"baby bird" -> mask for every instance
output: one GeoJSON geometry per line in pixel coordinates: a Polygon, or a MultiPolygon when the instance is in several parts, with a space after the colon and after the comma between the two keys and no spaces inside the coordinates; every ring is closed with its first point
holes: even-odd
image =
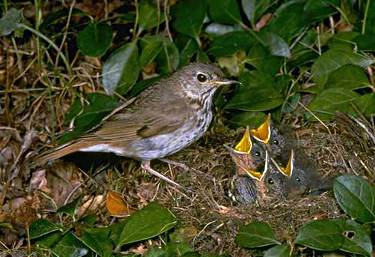
{"type": "Polygon", "coordinates": [[[237,202],[244,205],[250,204],[256,201],[261,202],[266,199],[267,199],[270,194],[282,195],[284,190],[282,180],[284,179],[277,169],[275,169],[272,164],[270,170],[269,167],[270,162],[268,153],[265,149],[265,145],[257,142],[252,142],[248,127],[243,137],[239,143],[233,148],[226,146],[235,164],[236,173],[232,180],[231,184],[232,194],[237,202]]]}

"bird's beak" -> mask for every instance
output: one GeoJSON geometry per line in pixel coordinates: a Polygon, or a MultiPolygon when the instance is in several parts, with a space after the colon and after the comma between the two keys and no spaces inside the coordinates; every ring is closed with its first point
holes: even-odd
{"type": "Polygon", "coordinates": [[[274,163],[277,168],[283,175],[288,177],[288,179],[292,177],[294,166],[294,152],[292,148],[289,160],[285,168],[277,164],[277,163],[272,157],[271,159],[273,163],[274,163]]]}
{"type": "Polygon", "coordinates": [[[250,131],[254,138],[261,142],[265,143],[267,144],[270,138],[271,132],[271,127],[270,125],[271,121],[271,117],[269,113],[266,119],[263,124],[262,124],[257,128],[250,131]]]}
{"type": "Polygon", "coordinates": [[[268,170],[269,156],[267,151],[266,150],[266,154],[265,165],[263,171],[261,172],[254,170],[246,169],[247,174],[252,178],[257,180],[258,181],[262,181],[268,170]]]}
{"type": "Polygon", "coordinates": [[[241,83],[235,80],[221,79],[223,80],[213,81],[209,83],[216,86],[228,85],[235,84],[241,84],[241,83]]]}
{"type": "Polygon", "coordinates": [[[250,154],[252,147],[252,143],[250,137],[249,127],[247,126],[245,133],[242,138],[240,142],[235,146],[234,150],[239,153],[243,153],[250,154]]]}

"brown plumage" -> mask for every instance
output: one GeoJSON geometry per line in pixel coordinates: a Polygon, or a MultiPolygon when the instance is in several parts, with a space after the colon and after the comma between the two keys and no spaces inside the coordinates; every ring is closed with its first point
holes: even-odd
{"type": "Polygon", "coordinates": [[[208,128],[212,118],[211,108],[213,96],[218,87],[222,85],[236,83],[225,78],[223,73],[220,69],[213,65],[201,63],[196,63],[186,66],[169,77],[157,82],[141,93],[135,101],[127,106],[120,107],[102,121],[100,125],[79,138],[39,156],[36,160],[37,165],[78,151],[97,152],[110,152],[142,161],[142,168],[162,178],[175,185],[178,185],[150,168],[150,160],[162,158],[171,154],[175,153],[199,139],[208,128]]]}

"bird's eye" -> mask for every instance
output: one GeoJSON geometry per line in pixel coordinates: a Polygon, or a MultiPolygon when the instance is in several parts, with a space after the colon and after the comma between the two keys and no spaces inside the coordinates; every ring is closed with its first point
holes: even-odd
{"type": "Polygon", "coordinates": [[[197,76],[198,81],[201,82],[206,82],[207,80],[207,76],[201,73],[200,72],[197,76]]]}
{"type": "Polygon", "coordinates": [[[274,185],[274,182],[272,178],[269,178],[268,181],[268,183],[272,185],[273,183],[274,185]]]}
{"type": "Polygon", "coordinates": [[[296,177],[296,181],[299,182],[302,180],[298,177],[296,177]]]}
{"type": "Polygon", "coordinates": [[[275,145],[279,145],[279,141],[275,139],[273,141],[274,146],[275,145]]]}
{"type": "Polygon", "coordinates": [[[259,157],[261,155],[259,151],[256,151],[255,154],[255,156],[259,157]]]}

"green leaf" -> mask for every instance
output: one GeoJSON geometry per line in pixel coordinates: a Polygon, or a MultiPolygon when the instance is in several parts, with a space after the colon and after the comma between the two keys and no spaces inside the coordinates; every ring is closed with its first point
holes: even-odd
{"type": "Polygon", "coordinates": [[[340,0],[308,0],[305,5],[303,10],[305,16],[309,21],[314,22],[319,21],[332,15],[339,12],[338,11],[337,6],[340,6],[341,2],[340,0]]]}
{"type": "Polygon", "coordinates": [[[145,207],[128,218],[126,223],[121,232],[118,243],[118,247],[123,245],[148,239],[156,236],[167,231],[172,228],[177,224],[177,221],[173,214],[170,211],[163,208],[158,203],[152,202],[145,207]]]}
{"type": "Polygon", "coordinates": [[[290,252],[291,250],[290,246],[286,244],[281,244],[283,245],[277,245],[271,248],[264,252],[264,257],[288,257],[290,256],[290,252]]]}
{"type": "Polygon", "coordinates": [[[88,254],[89,250],[72,232],[68,232],[62,239],[62,240],[57,243],[52,249],[53,253],[57,255],[62,257],[64,256],[75,257],[79,257],[84,256],[88,254]]]}
{"type": "Polygon", "coordinates": [[[6,12],[0,20],[0,36],[6,36],[10,34],[14,31],[22,27],[22,25],[20,22],[23,17],[22,14],[22,10],[19,10],[12,8],[7,12],[6,12]]]}
{"type": "Polygon", "coordinates": [[[357,45],[359,51],[375,51],[375,35],[373,34],[369,34],[371,35],[360,35],[353,40],[357,45]]]}
{"type": "Polygon", "coordinates": [[[264,222],[253,222],[240,228],[235,240],[238,245],[245,248],[255,248],[262,247],[270,245],[281,244],[275,237],[274,232],[268,224],[264,222]]]}
{"type": "Polygon", "coordinates": [[[163,48],[162,44],[164,44],[160,41],[153,41],[155,42],[151,42],[145,46],[142,50],[142,52],[140,58],[140,63],[141,67],[144,67],[151,63],[158,55],[163,48]]]}
{"type": "Polygon", "coordinates": [[[69,203],[61,207],[56,211],[59,213],[65,213],[71,216],[72,217],[74,217],[74,214],[76,210],[82,199],[82,196],[80,196],[78,197],[69,203]]]}
{"type": "Polygon", "coordinates": [[[305,22],[303,14],[304,1],[295,0],[293,1],[289,1],[278,8],[276,12],[276,18],[272,20],[268,27],[268,31],[276,34],[288,42],[293,38],[299,34],[307,24],[305,22]]]}
{"type": "Polygon", "coordinates": [[[286,43],[282,38],[275,34],[270,32],[264,32],[260,37],[261,39],[265,44],[271,55],[284,57],[289,58],[291,57],[290,49],[286,43]]]}
{"type": "Polygon", "coordinates": [[[355,254],[367,255],[370,256],[372,252],[372,246],[371,239],[369,235],[366,231],[361,225],[354,221],[349,219],[337,219],[333,221],[335,221],[338,226],[340,226],[341,230],[342,230],[344,235],[345,235],[343,244],[340,248],[341,251],[343,251],[355,254]]]}
{"type": "Polygon", "coordinates": [[[374,62],[372,58],[361,55],[350,51],[346,51],[333,49],[334,50],[329,50],[322,55],[316,60],[311,69],[313,81],[318,84],[323,85],[327,82],[329,75],[334,71],[343,66],[348,64],[352,64],[364,68],[366,68],[374,62]]]}
{"type": "MultiPolygon", "coordinates": [[[[364,95],[363,95],[356,99],[355,103],[359,109],[364,114],[366,118],[370,119],[371,115],[375,113],[375,93],[369,93],[364,95]]],[[[354,110],[352,111],[349,112],[349,113],[355,116],[359,116],[358,115],[354,110]]]]}
{"type": "Polygon", "coordinates": [[[245,72],[241,74],[239,79],[242,84],[238,86],[234,96],[227,104],[223,109],[235,109],[245,111],[260,111],[269,110],[275,108],[279,106],[283,103],[283,98],[281,94],[276,90],[272,86],[275,82],[271,76],[263,72],[257,71],[250,72],[245,72]]]}
{"type": "Polygon", "coordinates": [[[83,243],[87,246],[93,251],[99,255],[103,257],[112,256],[112,252],[114,248],[114,243],[110,239],[110,235],[109,237],[110,230],[107,228],[88,228],[90,229],[86,229],[82,230],[82,234],[81,239],[83,243]]]}
{"type": "Polygon", "coordinates": [[[210,17],[214,22],[231,25],[232,24],[239,24],[241,23],[241,19],[240,10],[238,4],[236,0],[222,0],[218,1],[214,0],[207,0],[209,8],[209,13],[210,17]]]}
{"type": "Polygon", "coordinates": [[[335,179],[334,184],[334,194],[338,203],[344,211],[354,219],[364,223],[369,222],[375,221],[375,190],[371,184],[363,178],[352,175],[344,175],[335,179]]]}
{"type": "Polygon", "coordinates": [[[242,112],[238,114],[232,114],[231,112],[230,119],[227,121],[237,127],[240,127],[253,126],[257,127],[263,123],[267,116],[267,115],[262,112],[242,112]]]}
{"type": "Polygon", "coordinates": [[[140,70],[138,49],[136,40],[135,42],[128,43],[118,49],[112,53],[110,57],[106,60],[103,66],[102,74],[103,78],[103,86],[108,94],[114,94],[115,91],[121,94],[126,94],[136,82],[139,76],[140,70]]]}
{"type": "Polygon", "coordinates": [[[357,66],[351,65],[344,65],[331,73],[329,77],[325,86],[325,88],[344,88],[349,90],[353,90],[366,87],[370,87],[371,85],[363,69],[357,66]]]}
{"type": "Polygon", "coordinates": [[[356,32],[342,32],[334,35],[327,33],[330,37],[328,44],[329,49],[334,49],[338,50],[351,51],[355,48],[356,44],[353,40],[358,37],[360,33],[356,32]]]}
{"type": "Polygon", "coordinates": [[[219,36],[232,32],[236,31],[240,31],[242,30],[241,25],[237,24],[233,25],[227,25],[216,23],[212,23],[205,27],[204,32],[207,34],[216,35],[214,36],[219,36]]]}
{"type": "Polygon", "coordinates": [[[163,22],[164,22],[165,18],[164,13],[159,10],[159,15],[158,12],[158,8],[148,1],[144,0],[139,3],[139,30],[141,31],[150,29],[159,25],[163,22]]]}
{"type": "MultiPolygon", "coordinates": [[[[367,14],[365,18],[367,20],[362,22],[367,25],[364,27],[365,31],[364,35],[365,34],[375,34],[375,2],[373,1],[366,2],[366,5],[368,4],[368,11],[365,13],[367,14]]],[[[367,8],[367,6],[363,6],[365,8],[367,8]]],[[[364,2],[363,5],[365,4],[364,2]]]]}
{"type": "Polygon", "coordinates": [[[158,69],[159,73],[165,74],[169,74],[176,70],[179,64],[179,58],[180,60],[179,52],[175,44],[168,39],[160,35],[156,35],[152,36],[146,36],[141,39],[141,45],[142,49],[145,49],[148,45],[152,44],[156,44],[158,41],[161,45],[161,49],[157,56],[156,55],[155,60],[158,65],[158,69]]]}
{"type": "Polygon", "coordinates": [[[61,230],[61,227],[45,219],[39,219],[35,221],[30,225],[30,238],[33,239],[46,235],[53,232],[61,230]]]}
{"type": "Polygon", "coordinates": [[[85,55],[95,57],[99,57],[103,55],[108,49],[112,41],[112,29],[109,25],[101,23],[93,23],[82,30],[78,35],[77,40],[77,44],[80,51],[85,55]]]}
{"type": "Polygon", "coordinates": [[[51,249],[54,245],[61,240],[64,235],[62,231],[56,231],[51,233],[50,233],[41,237],[36,238],[38,239],[33,239],[33,242],[35,246],[51,249]]]}
{"type": "Polygon", "coordinates": [[[180,55],[180,59],[179,66],[181,67],[189,64],[194,54],[195,53],[196,53],[198,49],[198,45],[194,39],[189,38],[185,43],[183,49],[181,49],[180,55]]]}
{"type": "Polygon", "coordinates": [[[250,64],[256,68],[256,69],[261,71],[265,73],[267,73],[267,75],[275,75],[280,72],[280,67],[284,58],[276,56],[271,55],[268,49],[260,44],[260,43],[253,45],[248,54],[248,55],[244,61],[246,63],[250,64]]]}
{"type": "Polygon", "coordinates": [[[247,52],[255,42],[256,42],[254,38],[249,32],[245,31],[235,31],[218,37],[215,39],[208,51],[208,53],[216,57],[227,56],[232,54],[240,50],[247,52]]]}
{"type": "Polygon", "coordinates": [[[338,88],[332,88],[324,90],[320,93],[313,99],[308,106],[310,110],[314,112],[319,118],[325,120],[329,120],[333,117],[334,113],[338,110],[346,113],[351,107],[351,103],[357,100],[360,95],[350,90],[338,88]]]}
{"type": "Polygon", "coordinates": [[[313,249],[324,251],[333,251],[338,249],[343,245],[344,237],[340,228],[334,221],[330,220],[314,220],[307,223],[301,228],[297,237],[294,243],[303,245],[313,249]]]}
{"type": "Polygon", "coordinates": [[[263,12],[278,1],[276,0],[241,0],[242,7],[244,12],[249,20],[251,21],[252,25],[255,25],[257,20],[265,13],[263,12]]]}
{"type": "Polygon", "coordinates": [[[205,19],[207,6],[205,1],[187,0],[182,0],[177,2],[177,4],[173,7],[172,11],[172,15],[174,19],[173,26],[178,32],[185,34],[194,38],[198,38],[202,28],[204,17],[205,19]]]}
{"type": "Polygon", "coordinates": [[[66,117],[66,120],[68,124],[75,116],[76,118],[74,123],[75,127],[74,131],[69,132],[59,139],[59,143],[61,144],[69,141],[80,136],[81,135],[91,129],[102,121],[103,118],[120,105],[120,103],[115,100],[111,97],[107,95],[98,93],[93,93],[85,95],[89,104],[82,106],[82,102],[87,102],[85,101],[81,101],[81,97],[77,97],[71,106],[66,117]],[[76,117],[79,113],[80,115],[76,117]]]}

